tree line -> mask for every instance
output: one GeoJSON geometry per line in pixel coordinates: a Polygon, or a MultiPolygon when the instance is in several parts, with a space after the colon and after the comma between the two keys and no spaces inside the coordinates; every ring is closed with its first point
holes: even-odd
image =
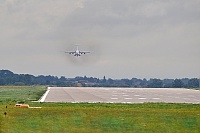
{"type": "Polygon", "coordinates": [[[80,76],[73,78],[67,78],[63,76],[59,77],[55,76],[48,75],[50,76],[38,75],[40,76],[35,76],[28,74],[16,74],[8,70],[0,70],[0,84],[1,86],[12,85],[20,86],[27,85],[44,85],[53,86],[74,87],[78,87],[76,86],[83,87],[125,87],[146,88],[199,88],[199,82],[200,82],[198,78],[192,78],[172,79],[163,79],[152,78],[148,80],[144,78],[144,79],[133,78],[131,79],[114,79],[108,78],[107,80],[105,76],[101,79],[93,77],[89,77],[85,76],[82,77],[80,76]]]}

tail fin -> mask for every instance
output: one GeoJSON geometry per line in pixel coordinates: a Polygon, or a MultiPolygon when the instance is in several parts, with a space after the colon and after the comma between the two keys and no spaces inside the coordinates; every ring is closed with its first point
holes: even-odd
{"type": "Polygon", "coordinates": [[[77,47],[76,51],[77,49],[78,51],[78,47],[79,45],[78,44],[74,45],[77,47]]]}

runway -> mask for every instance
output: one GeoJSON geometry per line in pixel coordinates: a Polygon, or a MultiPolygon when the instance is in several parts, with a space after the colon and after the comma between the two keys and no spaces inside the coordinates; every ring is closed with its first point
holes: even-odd
{"type": "Polygon", "coordinates": [[[200,104],[200,91],[198,90],[194,90],[182,88],[109,88],[77,87],[49,87],[47,91],[39,101],[42,102],[64,102],[79,103],[83,102],[92,103],[139,103],[145,103],[149,102],[154,103],[162,102],[167,103],[185,103],[200,104]]]}

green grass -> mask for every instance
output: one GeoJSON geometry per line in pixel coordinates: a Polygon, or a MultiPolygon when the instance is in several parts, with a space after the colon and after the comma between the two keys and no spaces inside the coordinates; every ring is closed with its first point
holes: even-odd
{"type": "MultiPolygon", "coordinates": [[[[29,133],[42,132],[40,133],[46,132],[50,133],[59,132],[93,132],[97,133],[108,132],[124,132],[128,133],[137,132],[171,132],[181,133],[189,132],[200,133],[200,105],[186,104],[176,104],[156,103],[134,104],[109,104],[101,103],[97,104],[81,103],[80,104],[74,103],[34,103],[26,101],[30,106],[36,106],[43,107],[40,109],[30,109],[14,108],[14,103],[12,97],[8,97],[12,100],[9,102],[5,101],[0,103],[0,133],[8,133],[24,132],[29,133]],[[7,116],[4,116],[3,112],[7,112],[7,116]],[[9,108],[4,108],[7,106],[9,108]]],[[[0,96],[3,96],[1,92],[0,96]]]]}
{"type": "Polygon", "coordinates": [[[44,86],[0,86],[0,102],[15,102],[20,101],[18,102],[34,101],[38,100],[41,96],[46,90],[46,87],[44,86]]]}

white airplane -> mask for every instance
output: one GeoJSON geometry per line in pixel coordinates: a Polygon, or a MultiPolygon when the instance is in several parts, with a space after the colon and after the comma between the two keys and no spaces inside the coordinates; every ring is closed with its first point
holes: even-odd
{"type": "Polygon", "coordinates": [[[73,55],[78,57],[81,56],[83,54],[90,53],[90,51],[79,51],[78,46],[77,44],[77,48],[76,51],[67,51],[64,53],[73,54],[73,55]]]}

